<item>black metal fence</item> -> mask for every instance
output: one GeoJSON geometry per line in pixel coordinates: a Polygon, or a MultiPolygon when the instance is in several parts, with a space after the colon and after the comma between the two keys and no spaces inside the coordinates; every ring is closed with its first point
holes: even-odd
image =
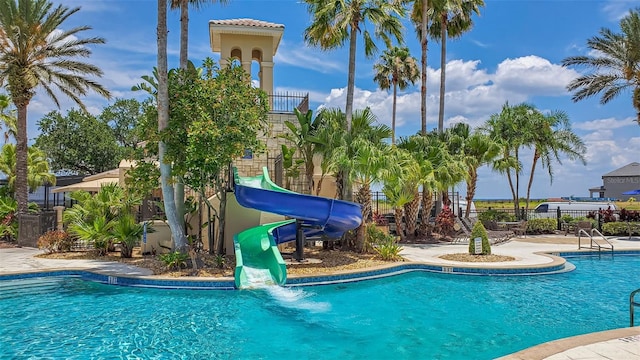
{"type": "Polygon", "coordinates": [[[278,113],[292,113],[297,108],[300,112],[305,113],[309,110],[309,97],[308,93],[292,93],[286,92],[282,94],[273,94],[269,95],[269,100],[271,104],[271,111],[278,113]]]}

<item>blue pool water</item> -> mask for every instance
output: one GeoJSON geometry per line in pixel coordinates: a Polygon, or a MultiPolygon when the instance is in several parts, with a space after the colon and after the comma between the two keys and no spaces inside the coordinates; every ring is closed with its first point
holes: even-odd
{"type": "Polygon", "coordinates": [[[629,321],[628,298],[630,292],[640,287],[640,256],[601,256],[569,259],[578,268],[573,272],[551,275],[503,277],[452,275],[417,272],[364,282],[293,289],[276,288],[244,291],[147,289],[105,285],[70,277],[54,277],[0,282],[0,359],[52,358],[57,359],[121,358],[176,359],[490,359],[558,338],[627,326],[629,321]]]}

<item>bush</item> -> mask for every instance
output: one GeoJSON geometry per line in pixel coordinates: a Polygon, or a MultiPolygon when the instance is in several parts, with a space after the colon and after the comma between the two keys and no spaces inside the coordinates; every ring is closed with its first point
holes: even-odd
{"type": "Polygon", "coordinates": [[[506,221],[510,222],[516,220],[516,217],[513,215],[505,212],[499,211],[492,209],[483,212],[478,215],[478,220],[482,222],[495,221],[506,221]]]}
{"type": "Polygon", "coordinates": [[[445,205],[440,213],[436,217],[435,221],[440,230],[442,235],[448,235],[452,233],[454,228],[455,216],[449,207],[445,205]]]}
{"type": "Polygon", "coordinates": [[[602,234],[605,235],[640,235],[640,223],[631,223],[627,224],[626,222],[611,222],[602,224],[602,234]],[[629,225],[631,228],[631,234],[629,234],[629,225]]]}
{"type": "Polygon", "coordinates": [[[374,223],[367,225],[366,232],[366,240],[365,245],[367,250],[372,248],[384,261],[395,261],[402,258],[399,254],[402,250],[402,247],[397,244],[395,237],[385,233],[376,227],[374,223]]]}
{"type": "Polygon", "coordinates": [[[37,244],[38,248],[45,250],[47,253],[66,252],[71,251],[74,241],[70,235],[64,231],[58,230],[52,230],[54,231],[49,231],[39,237],[37,244]]]}
{"type": "Polygon", "coordinates": [[[557,228],[557,220],[553,218],[541,218],[539,219],[534,219],[528,220],[527,225],[527,232],[534,234],[541,234],[554,233],[557,228]]]}
{"type": "Polygon", "coordinates": [[[491,248],[488,237],[487,232],[484,226],[481,221],[476,221],[471,233],[470,238],[469,246],[468,251],[469,249],[469,254],[475,254],[475,238],[482,238],[482,255],[491,255],[491,248]]]}
{"type": "Polygon", "coordinates": [[[164,262],[170,269],[178,270],[178,269],[187,267],[187,261],[189,257],[188,254],[177,251],[172,252],[165,254],[159,255],[160,260],[164,262]]]}

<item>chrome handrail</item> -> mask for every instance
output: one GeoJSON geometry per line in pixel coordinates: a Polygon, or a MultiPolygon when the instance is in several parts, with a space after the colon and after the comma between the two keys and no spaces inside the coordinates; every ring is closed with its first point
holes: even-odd
{"type": "Polygon", "coordinates": [[[582,247],[581,244],[581,240],[582,234],[583,234],[591,239],[592,238],[590,234],[588,233],[583,229],[579,229],[578,234],[578,249],[579,251],[582,247]]]}
{"type": "MultiPolygon", "coordinates": [[[[609,242],[603,234],[597,229],[592,229],[591,232],[591,239],[593,243],[594,232],[598,235],[610,246],[610,250],[612,251],[615,249],[614,248],[613,244],[609,242]]],[[[598,245],[598,250],[601,251],[602,247],[601,245],[596,242],[597,247],[598,245]]],[[[603,248],[607,249],[606,247],[603,248]]]]}
{"type": "Polygon", "coordinates": [[[640,302],[635,302],[634,298],[637,293],[640,293],[640,289],[638,289],[630,293],[630,327],[634,327],[634,310],[635,306],[640,306],[640,302]]]}

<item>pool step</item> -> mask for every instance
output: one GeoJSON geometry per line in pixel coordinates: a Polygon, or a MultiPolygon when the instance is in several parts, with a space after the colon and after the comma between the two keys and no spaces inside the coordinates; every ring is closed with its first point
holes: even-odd
{"type": "Polygon", "coordinates": [[[0,301],[25,296],[41,295],[43,294],[55,292],[60,286],[60,279],[48,278],[38,278],[34,279],[0,281],[0,301]]]}

